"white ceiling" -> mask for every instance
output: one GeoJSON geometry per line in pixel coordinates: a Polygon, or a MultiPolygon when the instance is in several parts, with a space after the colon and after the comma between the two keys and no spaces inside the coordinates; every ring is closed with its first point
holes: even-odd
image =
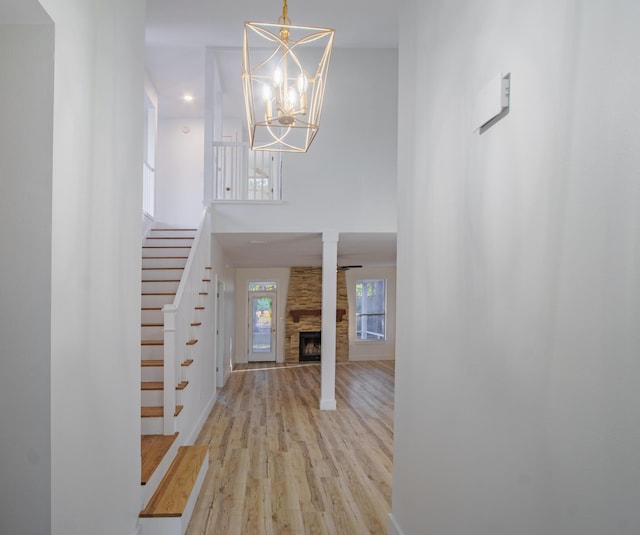
{"type": "MultiPolygon", "coordinates": [[[[213,0],[146,0],[146,57],[147,71],[159,94],[159,112],[162,117],[202,117],[204,113],[204,64],[206,47],[225,49],[218,52],[222,67],[222,81],[225,94],[225,110],[236,110],[241,102],[241,59],[239,50],[242,44],[244,21],[277,22],[282,12],[282,0],[231,0],[224,2],[213,0]],[[185,92],[194,95],[193,103],[185,103],[181,98],[185,92]]],[[[335,28],[335,48],[397,48],[398,39],[397,20],[397,0],[288,0],[288,16],[293,24],[335,28]]]]}
{"type": "MultiPolygon", "coordinates": [[[[221,71],[225,116],[238,117],[243,114],[240,53],[244,21],[276,22],[282,11],[282,0],[231,0],[224,2],[213,0],[147,0],[146,43],[146,69],[159,95],[159,115],[164,118],[204,117],[205,75],[205,48],[214,46],[221,71]],[[193,94],[194,101],[186,104],[181,97],[186,93],[193,94]]],[[[397,0],[288,0],[288,15],[293,24],[335,28],[335,48],[398,48],[397,0]]],[[[238,267],[320,266],[322,262],[322,243],[320,234],[225,234],[218,237],[231,265],[238,267]]],[[[338,246],[338,264],[394,265],[396,256],[396,234],[363,234],[341,234],[338,246]]]]}

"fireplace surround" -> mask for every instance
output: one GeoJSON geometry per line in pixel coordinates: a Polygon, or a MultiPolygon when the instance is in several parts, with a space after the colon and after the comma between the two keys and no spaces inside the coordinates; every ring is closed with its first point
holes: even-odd
{"type": "Polygon", "coordinates": [[[321,331],[303,331],[299,333],[299,361],[303,362],[306,361],[321,361],[321,331]]]}

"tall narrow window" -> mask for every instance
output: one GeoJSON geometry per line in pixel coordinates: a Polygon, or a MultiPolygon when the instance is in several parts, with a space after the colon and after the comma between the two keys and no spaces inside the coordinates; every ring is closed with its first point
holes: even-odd
{"type": "Polygon", "coordinates": [[[386,306],[385,283],[385,279],[356,280],[356,340],[384,340],[386,337],[385,326],[386,306]]]}

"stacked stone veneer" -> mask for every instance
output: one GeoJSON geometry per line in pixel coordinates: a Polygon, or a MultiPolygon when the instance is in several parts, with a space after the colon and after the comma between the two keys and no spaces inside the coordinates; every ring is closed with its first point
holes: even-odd
{"type": "MultiPolygon", "coordinates": [[[[322,308],[322,268],[300,267],[291,268],[285,318],[285,361],[289,363],[299,362],[299,333],[305,331],[321,331],[321,316],[301,316],[298,324],[294,322],[290,314],[290,310],[309,310],[322,308]]],[[[340,270],[337,274],[337,308],[347,311],[340,322],[336,322],[336,361],[347,361],[349,352],[348,331],[349,322],[346,280],[345,273],[340,270]]]]}

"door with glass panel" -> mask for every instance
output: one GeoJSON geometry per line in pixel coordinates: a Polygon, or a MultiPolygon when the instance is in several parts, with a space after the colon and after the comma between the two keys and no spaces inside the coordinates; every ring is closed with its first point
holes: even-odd
{"type": "Polygon", "coordinates": [[[248,362],[275,362],[276,358],[276,292],[251,292],[249,295],[249,309],[248,362]]]}

